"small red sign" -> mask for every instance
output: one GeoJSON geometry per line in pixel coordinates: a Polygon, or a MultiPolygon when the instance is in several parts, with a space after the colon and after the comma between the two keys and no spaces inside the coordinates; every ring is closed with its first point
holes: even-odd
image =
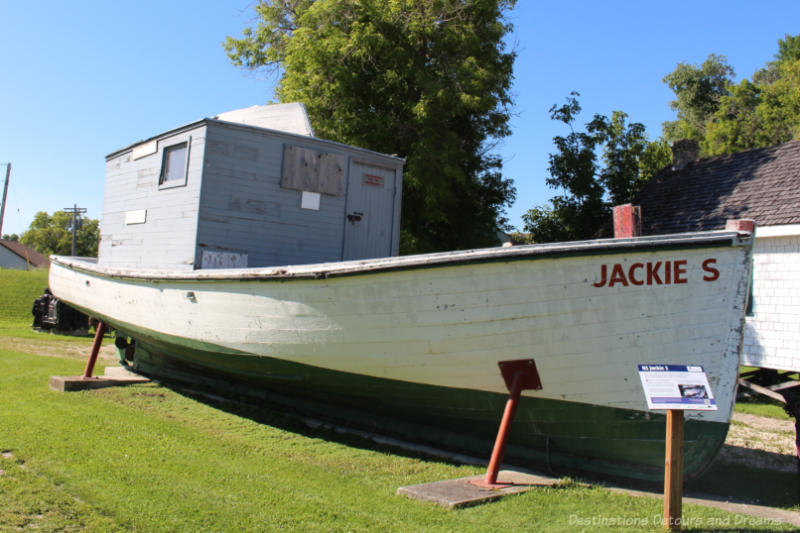
{"type": "Polygon", "coordinates": [[[384,185],[384,178],[381,176],[369,174],[363,174],[363,184],[372,186],[383,187],[384,185]]]}

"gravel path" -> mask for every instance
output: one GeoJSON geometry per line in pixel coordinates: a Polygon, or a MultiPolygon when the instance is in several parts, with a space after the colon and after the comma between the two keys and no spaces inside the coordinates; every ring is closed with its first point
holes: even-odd
{"type": "Polygon", "coordinates": [[[747,465],[747,466],[789,472],[796,472],[795,446],[794,442],[795,436],[794,422],[790,420],[783,420],[742,413],[734,413],[732,422],[724,446],[720,453],[719,459],[729,462],[747,465]]]}

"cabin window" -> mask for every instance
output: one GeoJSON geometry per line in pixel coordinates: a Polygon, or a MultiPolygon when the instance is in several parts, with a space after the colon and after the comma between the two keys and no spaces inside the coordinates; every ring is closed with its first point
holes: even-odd
{"type": "Polygon", "coordinates": [[[174,186],[185,185],[187,176],[188,158],[188,141],[165,147],[163,151],[163,155],[161,171],[159,181],[159,185],[169,187],[174,186]]]}

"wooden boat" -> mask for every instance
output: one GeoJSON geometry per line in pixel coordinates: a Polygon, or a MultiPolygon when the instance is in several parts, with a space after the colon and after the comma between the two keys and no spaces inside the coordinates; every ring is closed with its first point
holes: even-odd
{"type": "Polygon", "coordinates": [[[102,266],[85,259],[53,256],[49,284],[58,297],[136,341],[131,365],[140,372],[167,377],[205,376],[237,383],[245,390],[354,424],[488,457],[508,391],[498,368],[498,361],[534,358],[544,389],[523,392],[505,458],[511,463],[548,465],[557,470],[577,470],[653,480],[662,479],[664,462],[664,412],[648,411],[636,365],[655,363],[703,365],[719,410],[687,413],[684,472],[692,476],[708,465],[725,439],[733,406],[750,272],[751,235],[747,232],[715,232],[511,247],[274,268],[166,271],[102,266]]]}

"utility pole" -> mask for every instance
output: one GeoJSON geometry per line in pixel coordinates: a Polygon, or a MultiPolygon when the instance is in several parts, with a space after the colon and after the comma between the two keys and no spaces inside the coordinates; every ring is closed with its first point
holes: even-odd
{"type": "Polygon", "coordinates": [[[2,206],[0,206],[0,238],[2,238],[2,229],[6,205],[7,193],[9,184],[11,168],[11,163],[6,163],[6,173],[2,201],[2,206]]]}
{"type": "Polygon", "coordinates": [[[81,223],[81,215],[87,212],[87,208],[79,208],[76,203],[72,208],[64,208],[63,211],[71,214],[72,216],[71,220],[72,234],[72,256],[76,256],[77,244],[77,231],[78,227],[81,223]]]}

